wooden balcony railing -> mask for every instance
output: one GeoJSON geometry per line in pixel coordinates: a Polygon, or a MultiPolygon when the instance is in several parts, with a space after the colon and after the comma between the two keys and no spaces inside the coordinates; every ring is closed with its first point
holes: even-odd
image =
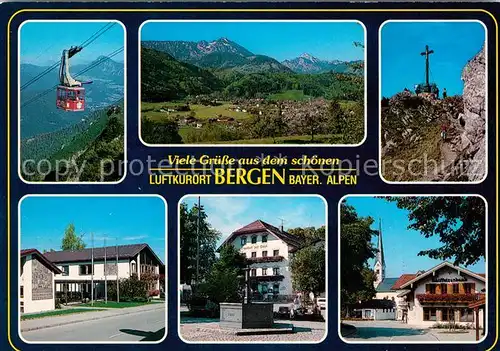
{"type": "Polygon", "coordinates": [[[476,301],[480,299],[483,294],[472,293],[470,294],[417,294],[416,297],[421,303],[437,303],[441,302],[448,303],[468,303],[476,301]]]}

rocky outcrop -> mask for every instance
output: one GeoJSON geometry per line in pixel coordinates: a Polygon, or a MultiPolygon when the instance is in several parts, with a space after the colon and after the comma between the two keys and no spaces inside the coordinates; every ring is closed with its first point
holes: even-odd
{"type": "Polygon", "coordinates": [[[438,99],[433,96],[416,95],[406,90],[382,101],[382,157],[393,161],[402,158],[407,161],[408,156],[419,158],[424,154],[433,155],[438,164],[432,172],[424,174],[420,177],[416,174],[413,178],[392,179],[396,180],[457,181],[479,181],[485,176],[486,168],[486,78],[486,66],[484,47],[480,52],[467,63],[463,69],[461,77],[464,83],[463,96],[454,96],[443,99],[438,99]],[[447,126],[447,140],[443,143],[439,136],[440,128],[443,124],[447,126]]]}
{"type": "Polygon", "coordinates": [[[464,68],[462,74],[462,79],[464,83],[463,97],[464,107],[464,112],[459,117],[459,121],[464,130],[461,136],[462,149],[464,150],[463,156],[465,160],[463,165],[469,181],[476,181],[480,180],[484,177],[486,170],[486,94],[487,90],[486,63],[484,47],[472,60],[470,60],[464,68]]]}

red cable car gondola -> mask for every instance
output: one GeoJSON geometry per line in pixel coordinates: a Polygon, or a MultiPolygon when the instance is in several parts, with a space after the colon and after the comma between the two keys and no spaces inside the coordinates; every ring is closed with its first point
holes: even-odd
{"type": "Polygon", "coordinates": [[[82,47],[72,47],[68,50],[63,50],[59,74],[60,84],[57,88],[56,95],[56,107],[68,111],[85,111],[85,89],[82,84],[92,83],[90,82],[83,83],[74,79],[70,74],[69,69],[69,59],[82,50],[82,47]]]}

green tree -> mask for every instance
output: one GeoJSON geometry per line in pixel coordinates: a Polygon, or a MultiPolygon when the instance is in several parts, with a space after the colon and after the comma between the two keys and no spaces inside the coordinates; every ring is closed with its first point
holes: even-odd
{"type": "Polygon", "coordinates": [[[416,230],[426,237],[439,236],[441,247],[419,251],[418,255],[443,260],[452,259],[455,265],[471,265],[485,257],[486,211],[484,200],[477,196],[424,196],[417,197],[388,197],[387,200],[395,202],[399,208],[409,211],[408,216],[410,223],[408,229],[416,230]]]}
{"type": "Polygon", "coordinates": [[[77,235],[75,231],[75,227],[72,223],[67,226],[61,243],[61,250],[65,251],[76,250],[80,250],[85,249],[86,245],[83,240],[83,234],[81,235],[77,235]]]}
{"type": "MultiPolygon", "coordinates": [[[[198,208],[197,204],[189,208],[186,203],[181,203],[180,210],[180,274],[181,282],[188,284],[195,282],[196,276],[197,236],[198,214],[198,208]]],[[[207,275],[216,259],[216,246],[221,234],[217,230],[213,229],[208,221],[207,214],[201,205],[199,225],[199,282],[206,280],[207,275]]]]}
{"type": "Polygon", "coordinates": [[[312,292],[316,295],[325,291],[326,271],[325,252],[324,247],[319,247],[309,246],[297,251],[297,252],[292,259],[290,267],[291,271],[293,288],[298,291],[307,292],[312,292]]]}
{"type": "Polygon", "coordinates": [[[360,300],[367,300],[375,296],[375,289],[373,283],[375,277],[368,266],[368,259],[375,257],[376,250],[371,243],[372,236],[378,233],[370,228],[374,220],[370,217],[359,217],[353,207],[343,202],[341,206],[340,235],[341,260],[340,264],[341,292],[341,298],[342,312],[348,315],[348,305],[356,302],[360,300]]]}
{"type": "Polygon", "coordinates": [[[304,240],[306,245],[313,242],[317,240],[325,240],[325,226],[322,226],[318,228],[312,227],[300,227],[289,229],[288,232],[289,233],[293,235],[297,236],[304,240]]]}
{"type": "Polygon", "coordinates": [[[143,116],[141,126],[141,135],[143,140],[148,143],[153,144],[178,144],[182,143],[182,138],[179,133],[179,129],[177,121],[173,119],[168,119],[161,122],[155,122],[146,117],[143,116]]]}
{"type": "Polygon", "coordinates": [[[200,288],[200,293],[206,296],[210,301],[218,303],[225,302],[238,302],[242,301],[244,294],[245,282],[244,269],[246,266],[246,258],[232,245],[224,245],[221,249],[219,259],[212,267],[205,283],[200,288]]]}

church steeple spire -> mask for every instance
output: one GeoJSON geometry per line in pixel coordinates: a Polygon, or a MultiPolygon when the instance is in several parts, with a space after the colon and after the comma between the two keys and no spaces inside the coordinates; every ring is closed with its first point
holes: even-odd
{"type": "Polygon", "coordinates": [[[385,276],[385,270],[386,268],[384,255],[382,235],[382,230],[381,219],[379,219],[378,241],[376,257],[374,268],[376,279],[374,283],[375,287],[376,287],[384,280],[385,276]]]}

